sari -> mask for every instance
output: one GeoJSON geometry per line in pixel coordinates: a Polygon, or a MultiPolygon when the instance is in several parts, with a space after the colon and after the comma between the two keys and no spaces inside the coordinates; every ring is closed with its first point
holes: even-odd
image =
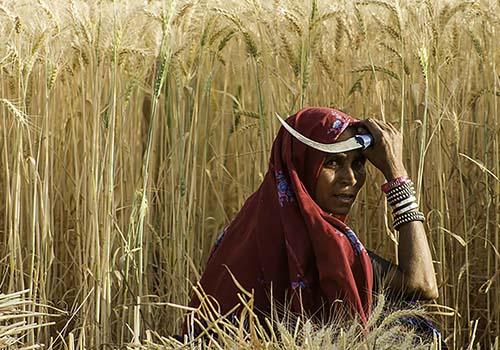
{"type": "MultiPolygon", "coordinates": [[[[319,315],[327,313],[334,317],[343,318],[347,314],[365,324],[372,307],[373,272],[369,256],[354,232],[345,223],[345,217],[335,216],[322,210],[312,198],[320,171],[327,154],[307,146],[296,139],[282,127],[274,140],[268,170],[261,185],[247,200],[237,215],[218,237],[212,250],[200,282],[205,293],[217,300],[220,314],[225,314],[240,302],[238,296],[239,288],[233,280],[233,276],[244,289],[253,293],[255,309],[262,315],[269,315],[272,303],[287,305],[290,311],[298,314],[319,315]]],[[[358,124],[357,120],[336,109],[309,107],[301,110],[287,119],[287,123],[306,137],[321,143],[334,143],[346,128],[358,124]]],[[[191,300],[190,307],[197,307],[200,302],[196,296],[191,300]]]]}

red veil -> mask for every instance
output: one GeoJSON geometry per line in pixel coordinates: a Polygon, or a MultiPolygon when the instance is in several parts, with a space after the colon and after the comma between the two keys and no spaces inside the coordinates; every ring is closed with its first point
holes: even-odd
{"type": "MultiPolygon", "coordinates": [[[[281,127],[273,145],[268,171],[260,187],[246,202],[240,211],[219,237],[214,247],[201,280],[204,291],[215,298],[224,314],[240,302],[237,296],[239,291],[227,269],[231,271],[240,284],[248,291],[253,290],[255,307],[262,313],[269,313],[271,289],[275,303],[289,305],[292,312],[314,314],[321,310],[346,310],[353,316],[357,315],[362,323],[366,323],[372,304],[372,268],[368,254],[353,232],[344,223],[344,218],[339,219],[324,211],[315,203],[310,194],[314,192],[317,178],[326,154],[306,146],[281,127]]],[[[306,108],[287,119],[288,123],[306,137],[322,143],[333,143],[348,125],[357,124],[356,120],[337,110],[326,108],[306,108]]],[[[195,297],[190,304],[195,307],[200,303],[195,297]]]]}

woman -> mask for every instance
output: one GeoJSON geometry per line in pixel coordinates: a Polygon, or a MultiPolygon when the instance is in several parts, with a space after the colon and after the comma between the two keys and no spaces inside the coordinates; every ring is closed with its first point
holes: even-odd
{"type": "MultiPolygon", "coordinates": [[[[374,277],[388,276],[386,290],[413,299],[435,299],[438,294],[434,270],[423,224],[423,214],[419,212],[412,186],[402,161],[402,137],[392,125],[372,119],[358,121],[337,110],[326,108],[305,108],[289,118],[286,122],[302,135],[317,142],[329,144],[346,140],[357,134],[370,132],[375,144],[367,149],[330,154],[319,151],[303,143],[281,127],[274,142],[268,171],[260,187],[246,202],[241,210],[218,238],[213,248],[201,281],[204,292],[217,300],[221,314],[226,314],[240,302],[236,294],[240,291],[233,278],[244,288],[254,293],[254,307],[261,315],[270,315],[271,295],[274,303],[289,306],[292,312],[314,315],[337,314],[347,312],[365,324],[371,310],[374,277]],[[365,164],[366,158],[381,171],[388,182],[383,187],[394,210],[396,227],[400,236],[398,265],[393,264],[365,250],[353,231],[344,222],[358,193],[365,181],[365,164]]],[[[200,304],[196,296],[190,304],[195,307],[200,304]]]]}

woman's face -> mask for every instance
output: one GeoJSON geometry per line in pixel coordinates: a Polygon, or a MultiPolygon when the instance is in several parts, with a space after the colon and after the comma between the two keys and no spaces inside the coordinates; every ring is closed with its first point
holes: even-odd
{"type": "MultiPolygon", "coordinates": [[[[359,191],[364,184],[366,175],[365,168],[365,163],[366,159],[360,150],[356,150],[343,153],[330,154],[326,157],[319,173],[313,198],[318,205],[325,211],[332,214],[341,215],[347,215],[359,191]]],[[[345,140],[355,135],[356,129],[353,127],[349,127],[338,137],[337,142],[345,140]]]]}

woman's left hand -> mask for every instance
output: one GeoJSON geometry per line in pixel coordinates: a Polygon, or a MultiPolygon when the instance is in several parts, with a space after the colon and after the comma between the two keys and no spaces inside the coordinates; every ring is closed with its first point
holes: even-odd
{"type": "Polygon", "coordinates": [[[401,133],[391,124],[371,118],[361,121],[361,126],[358,132],[362,132],[364,126],[374,138],[374,145],[363,151],[364,154],[370,162],[382,172],[387,180],[402,176],[407,176],[406,170],[403,164],[402,151],[403,139],[401,133]]]}
{"type": "MultiPolygon", "coordinates": [[[[388,288],[398,295],[404,294],[411,300],[416,299],[435,299],[439,296],[436,280],[435,272],[424,226],[421,221],[411,221],[400,226],[399,233],[398,255],[399,260],[396,268],[391,268],[388,274],[388,288]]],[[[361,122],[359,133],[366,132],[366,128],[374,137],[374,145],[363,151],[368,160],[382,172],[387,180],[402,176],[408,176],[403,163],[402,151],[403,139],[401,134],[393,125],[374,119],[368,119],[361,122]]]]}

